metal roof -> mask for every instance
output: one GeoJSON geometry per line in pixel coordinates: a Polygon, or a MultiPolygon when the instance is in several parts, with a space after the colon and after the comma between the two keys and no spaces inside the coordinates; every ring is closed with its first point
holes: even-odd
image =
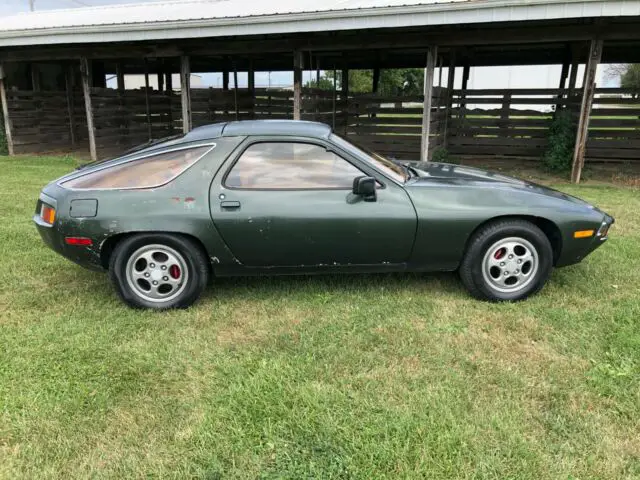
{"type": "Polygon", "coordinates": [[[166,0],[157,2],[34,12],[4,17],[0,23],[0,46],[37,45],[68,43],[92,43],[268,34],[277,34],[373,28],[411,27],[510,21],[524,21],[590,17],[640,16],[640,0],[341,0],[273,0],[269,1],[225,0],[166,0]]]}

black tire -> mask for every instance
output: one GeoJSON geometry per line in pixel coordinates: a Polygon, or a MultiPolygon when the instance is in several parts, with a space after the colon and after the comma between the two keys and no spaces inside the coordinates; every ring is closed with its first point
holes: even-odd
{"type": "MultiPolygon", "coordinates": [[[[492,301],[518,301],[523,300],[540,291],[548,280],[553,268],[553,251],[549,238],[535,225],[525,220],[499,220],[483,227],[470,238],[467,250],[459,268],[459,272],[462,282],[473,297],[483,300],[492,301]],[[498,275],[491,275],[484,267],[485,258],[490,259],[488,251],[499,242],[508,239],[522,239],[534,248],[537,256],[537,270],[528,278],[521,281],[521,288],[517,283],[514,287],[505,286],[504,289],[520,289],[513,291],[502,291],[496,286],[491,283],[492,278],[501,278],[502,272],[498,275]]],[[[504,268],[507,270],[512,263],[508,263],[504,268]]],[[[494,258],[500,259],[495,253],[494,258]]],[[[505,276],[510,273],[505,270],[505,276]]],[[[520,278],[515,280],[520,283],[520,278]]]]}
{"type": "MultiPolygon", "coordinates": [[[[135,308],[165,309],[180,308],[187,308],[195,302],[207,286],[209,275],[209,268],[208,257],[194,241],[184,236],[175,234],[154,233],[150,234],[136,234],[126,238],[118,243],[109,261],[109,276],[120,298],[128,305],[135,308]],[[176,292],[166,299],[160,299],[150,300],[141,296],[143,292],[136,286],[129,283],[127,273],[127,267],[132,255],[148,246],[157,246],[176,253],[185,272],[178,268],[176,276],[186,279],[175,287],[176,292]]],[[[182,280],[178,278],[175,282],[182,280]]]]}

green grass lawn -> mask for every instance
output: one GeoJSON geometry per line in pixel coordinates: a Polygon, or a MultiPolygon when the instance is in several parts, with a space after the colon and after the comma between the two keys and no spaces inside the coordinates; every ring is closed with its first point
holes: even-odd
{"type": "Polygon", "coordinates": [[[216,281],[201,301],[190,310],[161,313],[129,310],[119,302],[105,275],[83,270],[45,248],[30,220],[38,193],[46,182],[74,168],[72,159],[24,157],[12,159],[0,157],[0,259],[0,477],[9,478],[302,478],[449,478],[576,479],[640,477],[640,189],[608,185],[557,186],[598,204],[618,218],[609,242],[580,265],[557,270],[542,293],[526,303],[493,305],[469,299],[455,275],[390,275],[233,279],[216,281]]]}

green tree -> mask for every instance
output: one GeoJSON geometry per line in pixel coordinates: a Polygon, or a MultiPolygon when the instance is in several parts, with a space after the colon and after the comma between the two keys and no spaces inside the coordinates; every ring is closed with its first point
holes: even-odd
{"type": "MultiPolygon", "coordinates": [[[[379,94],[393,96],[400,95],[418,95],[423,92],[424,70],[417,68],[409,68],[407,69],[392,69],[382,70],[380,74],[379,87],[379,94]]],[[[368,93],[372,92],[373,86],[373,70],[349,70],[349,93],[368,93]]],[[[320,79],[320,88],[329,90],[333,88],[333,71],[326,71],[320,79]]],[[[338,91],[342,88],[342,75],[341,71],[336,71],[338,91]]],[[[306,86],[315,87],[316,83],[314,79],[312,82],[307,82],[306,86]]]]}
{"type": "Polygon", "coordinates": [[[621,87],[626,88],[631,88],[636,89],[640,91],[640,64],[627,64],[625,70],[621,76],[621,87]]]}

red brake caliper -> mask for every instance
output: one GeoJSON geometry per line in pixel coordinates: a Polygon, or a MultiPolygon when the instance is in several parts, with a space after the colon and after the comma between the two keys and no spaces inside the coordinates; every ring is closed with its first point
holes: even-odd
{"type": "Polygon", "coordinates": [[[494,258],[498,260],[502,258],[505,254],[505,250],[506,249],[502,248],[495,252],[494,257],[494,258]]]}
{"type": "Polygon", "coordinates": [[[180,277],[181,273],[179,266],[175,265],[172,265],[169,270],[169,272],[172,278],[177,279],[180,277]]]}

